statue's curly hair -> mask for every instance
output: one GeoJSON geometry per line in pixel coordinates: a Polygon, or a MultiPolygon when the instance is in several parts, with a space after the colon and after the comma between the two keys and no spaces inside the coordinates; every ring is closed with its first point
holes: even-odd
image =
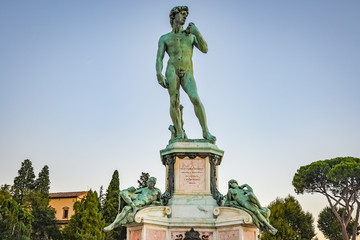
{"type": "Polygon", "coordinates": [[[154,177],[150,177],[149,176],[148,181],[152,181],[156,183],[157,181],[158,180],[154,177]]]}
{"type": "Polygon", "coordinates": [[[228,186],[230,188],[231,188],[231,184],[234,183],[236,183],[238,186],[238,182],[236,180],[232,179],[230,181],[229,179],[228,186]]]}
{"type": "Polygon", "coordinates": [[[182,11],[187,11],[185,12],[189,13],[188,8],[187,6],[177,6],[173,8],[172,8],[169,15],[170,19],[170,23],[172,27],[173,26],[173,22],[176,14],[181,12],[182,11]]]}

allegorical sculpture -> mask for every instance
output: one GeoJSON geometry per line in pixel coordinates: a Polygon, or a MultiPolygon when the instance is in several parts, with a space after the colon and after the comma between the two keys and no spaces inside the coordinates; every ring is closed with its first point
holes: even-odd
{"type": "Polygon", "coordinates": [[[229,188],[225,200],[224,206],[233,207],[238,208],[244,210],[249,213],[252,217],[255,225],[261,229],[269,232],[276,235],[277,229],[272,226],[269,221],[270,209],[261,206],[259,201],[253,192],[253,189],[249,185],[245,184],[238,186],[237,181],[232,179],[228,183],[229,188]]]}
{"type": "Polygon", "coordinates": [[[135,214],[140,210],[146,207],[153,206],[157,206],[162,204],[160,199],[161,195],[161,191],[157,188],[155,188],[156,181],[156,177],[150,177],[147,182],[147,187],[144,187],[137,190],[135,187],[131,187],[125,190],[120,191],[119,195],[119,199],[120,205],[126,205],[120,210],[119,206],[119,211],[113,223],[112,223],[104,228],[105,232],[113,230],[115,227],[127,224],[128,223],[134,222],[135,214]]]}
{"type": "Polygon", "coordinates": [[[170,13],[170,22],[172,29],[172,31],[160,37],[157,54],[156,63],[156,71],[158,83],[163,87],[168,89],[170,97],[170,115],[174,126],[170,129],[175,139],[185,139],[186,135],[183,128],[182,115],[180,105],[180,95],[179,91],[180,85],[189,97],[194,107],[195,113],[202,128],[203,138],[210,141],[216,141],[215,136],[211,135],[208,129],[205,110],[201,101],[198,95],[196,83],[193,74],[193,65],[192,61],[193,49],[194,46],[204,53],[207,53],[208,47],[206,42],[193,22],[189,24],[185,31],[183,28],[188,14],[188,6],[179,6],[173,8],[170,13]],[[162,73],[163,67],[163,59],[166,51],[169,57],[164,77],[162,73]]]}

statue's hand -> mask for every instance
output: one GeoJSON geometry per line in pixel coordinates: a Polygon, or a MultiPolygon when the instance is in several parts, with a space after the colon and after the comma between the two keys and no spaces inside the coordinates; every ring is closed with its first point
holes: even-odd
{"type": "Polygon", "coordinates": [[[239,188],[244,189],[244,188],[248,188],[248,185],[246,184],[242,184],[244,185],[239,186],[239,188]]]}
{"type": "Polygon", "coordinates": [[[154,201],[150,204],[152,205],[159,206],[161,205],[161,202],[159,201],[154,201]]]}
{"type": "Polygon", "coordinates": [[[135,213],[136,213],[138,209],[135,205],[135,204],[132,203],[131,206],[134,214],[135,213]]]}
{"type": "Polygon", "coordinates": [[[158,82],[162,87],[167,88],[168,88],[168,83],[164,75],[160,74],[157,74],[157,78],[158,82]]]}
{"type": "Polygon", "coordinates": [[[198,29],[193,22],[190,22],[186,30],[187,33],[191,33],[195,35],[199,33],[199,30],[198,29]]]}

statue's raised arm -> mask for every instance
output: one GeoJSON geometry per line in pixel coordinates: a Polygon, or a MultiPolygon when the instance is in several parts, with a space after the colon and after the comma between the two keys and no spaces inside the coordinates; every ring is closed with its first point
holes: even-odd
{"type": "Polygon", "coordinates": [[[201,52],[206,53],[208,52],[208,46],[206,42],[200,32],[196,26],[193,22],[190,22],[186,30],[187,34],[188,33],[194,34],[196,38],[194,40],[194,44],[201,52]]]}

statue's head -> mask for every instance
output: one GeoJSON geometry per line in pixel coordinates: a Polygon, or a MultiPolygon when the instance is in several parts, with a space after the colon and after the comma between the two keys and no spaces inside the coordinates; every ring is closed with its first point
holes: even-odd
{"type": "Polygon", "coordinates": [[[127,188],[127,191],[131,192],[135,192],[136,190],[136,188],[132,186],[132,187],[127,188]]]}
{"type": "Polygon", "coordinates": [[[186,6],[177,6],[173,8],[172,8],[169,15],[170,19],[170,23],[172,27],[175,19],[175,15],[184,11],[186,12],[186,16],[187,16],[189,12],[188,11],[188,7],[186,6]]]}
{"type": "Polygon", "coordinates": [[[149,177],[149,179],[147,181],[147,185],[149,188],[153,188],[155,186],[157,179],[154,177],[149,177]]]}
{"type": "Polygon", "coordinates": [[[229,179],[228,186],[230,188],[236,188],[234,187],[238,186],[238,182],[236,180],[232,179],[230,181],[229,179]]]}

